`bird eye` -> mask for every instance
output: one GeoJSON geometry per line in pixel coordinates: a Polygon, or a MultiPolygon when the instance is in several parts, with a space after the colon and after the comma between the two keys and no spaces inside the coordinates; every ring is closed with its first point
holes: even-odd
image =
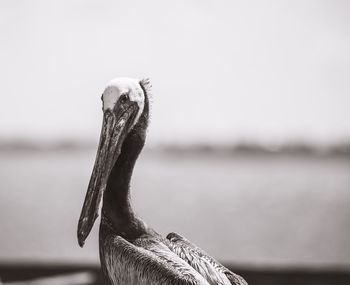
{"type": "Polygon", "coordinates": [[[127,99],[128,99],[126,94],[122,94],[120,97],[120,99],[119,99],[121,104],[122,104],[126,103],[127,99]]]}

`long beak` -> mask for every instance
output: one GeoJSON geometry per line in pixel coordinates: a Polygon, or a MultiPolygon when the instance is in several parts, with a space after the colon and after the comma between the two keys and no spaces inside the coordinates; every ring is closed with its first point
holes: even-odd
{"type": "Polygon", "coordinates": [[[117,110],[106,110],[104,113],[103,123],[100,138],[98,149],[94,166],[88,187],[81,213],[78,225],[78,243],[82,248],[91,230],[98,215],[99,208],[104,191],[106,187],[109,175],[121,151],[122,144],[131,127],[133,121],[137,112],[137,105],[129,102],[129,106],[120,107],[116,107],[117,110]]]}

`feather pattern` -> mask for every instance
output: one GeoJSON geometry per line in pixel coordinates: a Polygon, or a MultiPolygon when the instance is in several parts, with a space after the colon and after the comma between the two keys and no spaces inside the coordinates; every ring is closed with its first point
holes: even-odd
{"type": "Polygon", "coordinates": [[[216,260],[201,249],[180,235],[176,233],[168,233],[167,238],[170,242],[170,248],[177,254],[186,261],[206,278],[210,284],[231,285],[229,284],[240,285],[247,285],[247,282],[240,276],[232,272],[222,265],[216,260]]]}
{"type": "Polygon", "coordinates": [[[110,284],[117,285],[144,285],[148,284],[161,285],[209,285],[209,283],[197,272],[183,260],[174,253],[162,242],[160,237],[145,235],[130,242],[120,236],[114,235],[109,235],[100,246],[100,252],[101,256],[102,268],[105,268],[105,273],[108,277],[110,284]]]}
{"type": "Polygon", "coordinates": [[[101,264],[105,274],[112,285],[144,285],[148,284],[159,285],[232,285],[247,285],[244,279],[238,275],[233,273],[186,239],[175,233],[171,233],[165,238],[164,238],[151,229],[147,227],[142,235],[134,239],[125,238],[115,233],[112,225],[108,223],[108,220],[104,217],[101,224],[100,231],[100,242],[100,254],[101,264]]]}

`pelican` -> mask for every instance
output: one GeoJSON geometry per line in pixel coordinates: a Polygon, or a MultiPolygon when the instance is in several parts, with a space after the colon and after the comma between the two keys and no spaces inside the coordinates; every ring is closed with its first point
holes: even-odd
{"type": "Polygon", "coordinates": [[[150,95],[150,83],[148,79],[141,80],[126,78],[116,78],[109,83],[102,94],[103,114],[103,123],[95,162],[78,224],[78,243],[82,247],[91,230],[99,212],[99,208],[102,200],[101,219],[99,234],[100,261],[103,272],[110,284],[115,285],[142,285],[146,284],[161,285],[231,285],[247,285],[246,281],[240,276],[232,272],[187,239],[176,233],[169,233],[165,238],[148,226],[142,219],[137,216],[131,206],[130,197],[130,182],[135,162],[144,145],[149,121],[150,95]]]}

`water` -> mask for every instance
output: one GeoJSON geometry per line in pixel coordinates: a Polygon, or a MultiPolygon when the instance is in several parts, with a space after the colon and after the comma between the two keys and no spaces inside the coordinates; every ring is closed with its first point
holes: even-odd
{"type": "MultiPolygon", "coordinates": [[[[185,236],[221,261],[243,265],[284,266],[335,266],[350,268],[350,159],[330,157],[252,156],[196,155],[179,155],[148,151],[138,161],[132,183],[133,204],[137,212],[150,225],[163,234],[175,231],[185,236]]],[[[28,152],[23,151],[0,153],[0,262],[39,262],[98,263],[98,221],[84,248],[79,249],[76,238],[76,227],[95,156],[95,150],[28,152]]]]}

